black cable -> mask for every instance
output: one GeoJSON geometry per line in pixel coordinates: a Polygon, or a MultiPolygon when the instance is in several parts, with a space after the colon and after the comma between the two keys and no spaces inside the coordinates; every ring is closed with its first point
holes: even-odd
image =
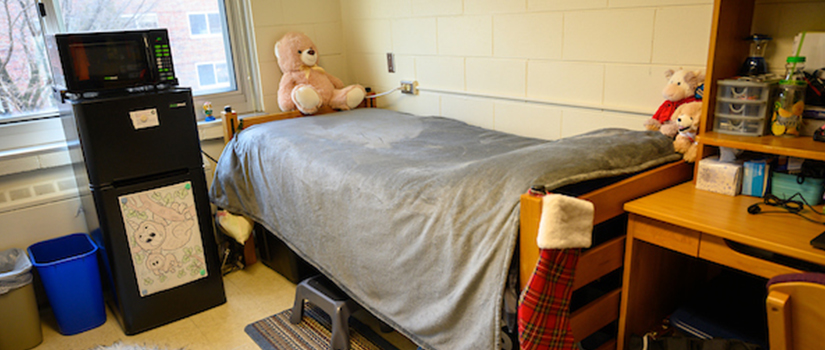
{"type": "Polygon", "coordinates": [[[799,213],[805,208],[806,204],[812,211],[818,215],[825,215],[815,210],[805,199],[799,192],[798,192],[787,199],[782,199],[770,194],[766,194],[764,198],[764,204],[784,209],[786,211],[762,211],[760,207],[759,208],[760,203],[752,204],[748,209],[748,213],[752,214],[771,213],[790,213],[798,216],[811,222],[825,225],[825,222],[817,221],[799,213]],[[802,201],[793,200],[797,195],[802,201]]]}
{"type": "Polygon", "coordinates": [[[214,158],[205,152],[206,151],[201,150],[201,153],[207,157],[209,159],[216,164],[219,162],[214,158]]]}
{"type": "Polygon", "coordinates": [[[770,195],[770,198],[766,196],[766,204],[772,205],[774,204],[768,203],[769,200],[773,200],[773,203],[776,203],[784,208],[789,208],[788,210],[795,209],[797,213],[804,209],[805,205],[810,208],[813,213],[820,215],[825,215],[815,210],[812,205],[809,204],[801,193],[797,192],[786,200],[779,199],[776,196],[770,195]],[[798,196],[801,200],[801,202],[792,200],[798,196]],[[794,208],[799,208],[798,210],[794,208]]]}

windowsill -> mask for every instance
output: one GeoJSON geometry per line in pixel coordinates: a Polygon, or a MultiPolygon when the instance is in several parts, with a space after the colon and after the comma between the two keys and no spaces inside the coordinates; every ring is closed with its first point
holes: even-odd
{"type": "Polygon", "coordinates": [[[71,160],[69,156],[68,149],[66,142],[55,142],[47,144],[3,151],[0,151],[0,176],[36,170],[56,167],[71,164],[71,160]]]}
{"type": "Polygon", "coordinates": [[[198,121],[197,123],[199,135],[199,139],[202,141],[219,139],[223,139],[223,134],[222,123],[221,119],[217,119],[213,121],[198,121]]]}

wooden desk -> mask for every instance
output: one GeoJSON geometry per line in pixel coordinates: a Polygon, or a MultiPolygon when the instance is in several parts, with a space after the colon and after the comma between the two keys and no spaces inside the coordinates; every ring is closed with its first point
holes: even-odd
{"type": "MultiPolygon", "coordinates": [[[[707,261],[766,278],[780,274],[800,272],[799,269],[738,252],[729,246],[737,243],[792,258],[805,263],[825,266],[825,251],[813,248],[808,242],[825,230],[825,225],[813,223],[792,214],[747,214],[747,208],[763,199],[746,196],[733,197],[695,189],[691,181],[624,204],[624,208],[629,214],[618,338],[618,349],[624,349],[631,334],[642,335],[657,325],[691,295],[693,288],[705,280],[715,267],[707,261]]],[[[825,221],[825,216],[819,216],[807,210],[801,213],[820,221],[825,221]]],[[[778,210],[762,205],[763,211],[778,210]]]]}

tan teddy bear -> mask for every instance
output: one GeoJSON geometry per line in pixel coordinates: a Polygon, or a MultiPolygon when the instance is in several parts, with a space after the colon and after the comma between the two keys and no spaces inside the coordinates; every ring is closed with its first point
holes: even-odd
{"type": "Polygon", "coordinates": [[[347,110],[357,107],[365,97],[366,93],[365,89],[359,85],[353,85],[345,86],[341,80],[328,73],[318,65],[319,57],[318,50],[309,37],[304,34],[296,32],[288,32],[276,44],[274,49],[282,75],[279,88],[278,99],[279,106],[282,111],[291,111],[296,109],[305,114],[312,114],[318,111],[321,107],[326,106],[340,110],[347,110]]]}
{"type": "Polygon", "coordinates": [[[678,130],[673,117],[677,108],[683,104],[692,102],[699,101],[695,96],[695,90],[704,81],[704,74],[701,70],[697,71],[692,71],[680,69],[676,71],[669,69],[665,72],[665,77],[669,79],[661,94],[666,99],[660,106],[657,111],[644,125],[647,130],[659,131],[664,134],[670,137],[674,137],[678,130]]]}
{"type": "Polygon", "coordinates": [[[695,140],[698,130],[701,117],[702,102],[689,102],[678,107],[672,117],[678,127],[678,133],[673,143],[675,151],[683,154],[683,159],[687,162],[694,162],[696,159],[698,146],[695,140]]]}

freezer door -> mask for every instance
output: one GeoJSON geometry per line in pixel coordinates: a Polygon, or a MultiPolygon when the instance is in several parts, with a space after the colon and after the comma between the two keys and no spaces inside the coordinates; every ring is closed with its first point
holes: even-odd
{"type": "Polygon", "coordinates": [[[133,180],[182,168],[203,167],[192,99],[190,89],[176,89],[169,91],[74,102],[72,106],[76,130],[85,160],[90,184],[94,186],[103,186],[119,181],[133,180]]]}

